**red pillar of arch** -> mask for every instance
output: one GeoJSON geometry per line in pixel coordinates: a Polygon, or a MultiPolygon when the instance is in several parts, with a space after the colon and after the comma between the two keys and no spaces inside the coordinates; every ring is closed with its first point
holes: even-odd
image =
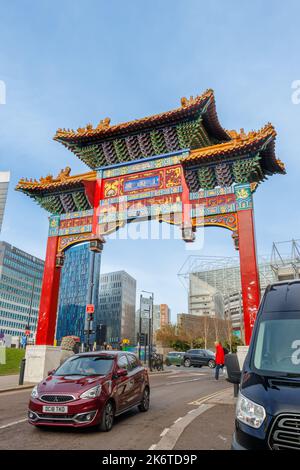
{"type": "Polygon", "coordinates": [[[36,345],[53,345],[55,332],[59,291],[60,275],[61,269],[56,267],[56,258],[59,236],[49,236],[48,238],[46,255],[43,278],[39,311],[38,323],[37,327],[36,340],[36,345]]]}
{"type": "Polygon", "coordinates": [[[250,209],[238,210],[238,221],[239,243],[240,266],[242,290],[242,294],[244,317],[244,323],[245,341],[246,345],[249,345],[254,324],[260,300],[260,286],[256,250],[255,234],[254,225],[253,209],[251,207],[250,209]]]}

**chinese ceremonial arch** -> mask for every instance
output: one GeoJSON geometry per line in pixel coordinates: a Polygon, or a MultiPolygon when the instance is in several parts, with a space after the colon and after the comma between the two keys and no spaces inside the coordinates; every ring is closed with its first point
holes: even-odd
{"type": "Polygon", "coordinates": [[[37,345],[53,345],[55,331],[60,275],[64,251],[73,244],[89,241],[98,241],[102,248],[104,237],[133,221],[156,220],[179,226],[184,241],[193,243],[197,227],[210,226],[225,228],[231,231],[235,248],[239,250],[244,318],[245,342],[249,343],[260,299],[260,292],[255,240],[253,206],[253,195],[259,185],[271,175],[285,173],[284,165],[275,155],[275,129],[270,123],[258,131],[245,132],[227,131],[222,128],[217,117],[214,94],[211,89],[194,98],[182,98],[180,107],[164,113],[112,126],[109,118],[102,119],[96,127],[91,124],[76,130],[58,129],[54,139],[71,151],[91,169],[86,173],[72,176],[69,167],[61,171],[56,178],[50,175],[39,180],[20,179],[16,189],[30,196],[49,213],[49,232],[36,340],[37,345]]]}

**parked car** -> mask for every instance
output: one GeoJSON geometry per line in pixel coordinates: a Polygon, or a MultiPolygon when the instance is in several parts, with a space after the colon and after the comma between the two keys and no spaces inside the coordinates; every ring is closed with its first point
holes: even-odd
{"type": "Polygon", "coordinates": [[[215,355],[212,351],[205,349],[190,349],[184,354],[183,361],[185,367],[192,367],[190,366],[198,367],[207,366],[211,368],[215,368],[216,364],[215,361],[215,355]]]}
{"type": "Polygon", "coordinates": [[[49,373],[47,378],[34,387],[30,398],[28,414],[29,423],[36,426],[58,426],[85,427],[96,426],[102,431],[110,431],[113,425],[114,417],[119,415],[136,406],[143,412],[148,411],[150,400],[150,389],[147,369],[143,367],[141,363],[133,353],[119,351],[99,351],[74,355],[66,361],[57,369],[49,373]]]}
{"type": "Polygon", "coordinates": [[[168,366],[175,365],[179,367],[179,366],[183,365],[184,352],[178,352],[174,351],[176,352],[169,352],[166,356],[165,362],[166,366],[168,366]]]}
{"type": "Polygon", "coordinates": [[[300,382],[300,280],[294,280],[275,283],[267,288],[259,308],[247,356],[244,363],[242,373],[239,368],[239,363],[235,355],[228,355],[225,360],[228,374],[228,380],[239,387],[239,392],[236,413],[235,430],[231,447],[236,450],[270,449],[275,450],[300,450],[300,402],[299,398],[300,382]]]}

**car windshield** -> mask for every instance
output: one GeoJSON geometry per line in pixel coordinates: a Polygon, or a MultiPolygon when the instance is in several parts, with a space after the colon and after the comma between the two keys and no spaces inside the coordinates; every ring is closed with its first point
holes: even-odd
{"type": "Polygon", "coordinates": [[[282,374],[280,375],[291,374],[300,375],[300,318],[286,318],[284,319],[273,319],[261,320],[259,327],[255,346],[254,359],[254,365],[257,370],[282,374]]]}
{"type": "Polygon", "coordinates": [[[58,368],[54,374],[55,376],[76,375],[85,376],[102,375],[106,375],[111,371],[113,363],[113,358],[110,356],[106,356],[76,356],[72,357],[65,362],[58,368]]]}

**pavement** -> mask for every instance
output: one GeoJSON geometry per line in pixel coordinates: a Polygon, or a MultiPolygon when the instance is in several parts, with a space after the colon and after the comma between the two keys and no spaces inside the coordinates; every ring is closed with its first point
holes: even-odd
{"type": "Polygon", "coordinates": [[[151,403],[150,410],[146,413],[140,413],[136,408],[116,418],[112,431],[108,433],[102,433],[94,430],[52,429],[38,429],[28,424],[26,416],[30,390],[19,389],[0,393],[0,449],[20,450],[31,449],[77,449],[146,450],[154,449],[175,450],[230,449],[234,423],[235,400],[233,396],[233,388],[222,376],[217,383],[213,376],[213,371],[207,368],[199,368],[170,367],[162,373],[156,372],[150,375],[151,393],[151,403]]]}
{"type": "Polygon", "coordinates": [[[32,384],[24,383],[24,385],[23,386],[19,386],[19,375],[3,375],[5,376],[0,376],[0,393],[2,393],[6,391],[17,390],[21,390],[25,388],[29,388],[34,386],[32,384]]]}

